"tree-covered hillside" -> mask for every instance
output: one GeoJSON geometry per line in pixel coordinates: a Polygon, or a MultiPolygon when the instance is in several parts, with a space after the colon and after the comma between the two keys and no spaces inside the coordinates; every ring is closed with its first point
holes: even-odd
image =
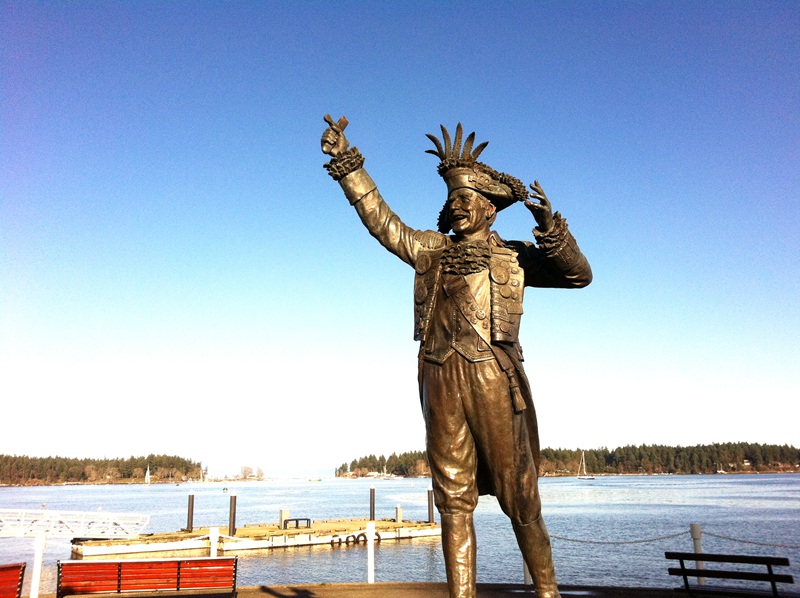
{"type": "MultiPolygon", "coordinates": [[[[610,450],[605,448],[585,450],[587,471],[599,474],[625,474],[636,473],[659,474],[692,474],[724,472],[729,473],[760,472],[787,472],[800,471],[800,450],[788,445],[767,445],[748,443],[724,443],[683,447],[656,445],[626,446],[610,450]]],[[[581,450],[547,448],[542,450],[541,474],[576,473],[580,462],[581,450]]]]}
{"type": "Polygon", "coordinates": [[[110,459],[80,459],[54,456],[42,458],[11,455],[0,455],[0,484],[9,485],[31,485],[69,483],[107,483],[142,482],[149,466],[152,482],[179,481],[191,478],[199,480],[201,472],[201,464],[181,457],[164,455],[150,455],[146,457],[134,457],[110,459]]]}
{"type": "Polygon", "coordinates": [[[336,470],[336,477],[362,477],[371,472],[408,477],[430,476],[430,471],[425,451],[414,451],[397,454],[393,453],[387,458],[382,455],[378,457],[371,455],[353,460],[350,464],[344,463],[336,470]]]}
{"type": "MultiPolygon", "coordinates": [[[[722,443],[724,444],[698,445],[689,447],[654,445],[626,446],[610,450],[606,448],[592,449],[558,449],[546,448],[541,450],[540,475],[573,475],[577,473],[582,452],[585,452],[587,471],[596,474],[691,474],[724,472],[729,473],[764,472],[800,472],[800,449],[787,445],[767,445],[748,443],[722,443]]],[[[363,476],[370,472],[374,472],[406,476],[430,475],[424,451],[384,457],[372,455],[353,460],[350,465],[342,464],[336,471],[337,476],[363,476]]]]}

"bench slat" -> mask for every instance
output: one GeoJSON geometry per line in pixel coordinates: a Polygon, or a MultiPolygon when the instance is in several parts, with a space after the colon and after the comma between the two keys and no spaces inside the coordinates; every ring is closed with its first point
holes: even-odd
{"type": "Polygon", "coordinates": [[[720,562],[785,566],[789,566],[789,560],[785,557],[777,557],[754,555],[737,555],[706,553],[678,552],[665,552],[665,558],[675,560],[684,560],[708,562],[720,562]]]}
{"type": "Polygon", "coordinates": [[[793,578],[791,575],[781,574],[773,574],[757,572],[743,571],[725,571],[710,569],[693,569],[669,568],[668,571],[670,575],[722,579],[731,579],[768,582],[772,581],[793,584],[793,578]]]}

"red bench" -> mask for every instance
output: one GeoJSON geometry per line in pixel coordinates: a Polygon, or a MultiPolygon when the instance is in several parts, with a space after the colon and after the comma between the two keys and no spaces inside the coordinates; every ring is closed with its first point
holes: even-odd
{"type": "Polygon", "coordinates": [[[0,565],[0,598],[20,598],[21,595],[26,563],[16,563],[14,564],[4,564],[0,565]]]}
{"type": "Polygon", "coordinates": [[[80,560],[58,561],[57,598],[75,595],[128,593],[133,592],[171,592],[200,591],[204,593],[221,591],[228,592],[235,598],[238,557],[209,557],[205,558],[162,559],[143,559],[118,561],[80,560]]]}

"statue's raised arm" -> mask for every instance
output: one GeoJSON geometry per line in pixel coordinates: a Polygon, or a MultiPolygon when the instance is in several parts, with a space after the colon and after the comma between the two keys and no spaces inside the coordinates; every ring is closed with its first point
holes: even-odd
{"type": "Polygon", "coordinates": [[[323,165],[334,180],[338,182],[350,204],[354,207],[362,222],[368,230],[385,248],[408,264],[414,266],[418,255],[426,244],[445,243],[441,235],[431,236],[405,225],[402,221],[391,209],[379,192],[375,183],[364,168],[365,159],[357,147],[351,147],[343,132],[349,121],[343,116],[336,123],[328,114],[323,118],[329,126],[323,133],[321,139],[322,152],[331,156],[331,160],[323,165]]]}

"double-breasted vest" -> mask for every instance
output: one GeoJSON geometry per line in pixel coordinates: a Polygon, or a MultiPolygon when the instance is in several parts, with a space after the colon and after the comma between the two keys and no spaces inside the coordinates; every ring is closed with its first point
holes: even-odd
{"type": "MultiPolygon", "coordinates": [[[[487,344],[502,343],[517,345],[521,317],[523,312],[523,299],[525,274],[518,261],[516,251],[508,247],[493,233],[489,240],[491,256],[488,271],[485,275],[489,290],[488,304],[477,305],[470,293],[465,298],[457,294],[449,299],[454,302],[464,302],[463,306],[456,306],[458,312],[463,314],[480,338],[486,344],[484,356],[480,352],[462,351],[469,360],[476,361],[493,357],[487,344]]],[[[414,299],[414,338],[425,345],[429,339],[435,304],[445,298],[440,289],[444,284],[440,262],[444,248],[450,243],[448,238],[443,248],[421,251],[415,264],[414,299]]],[[[437,361],[435,355],[432,360],[437,361]]]]}

